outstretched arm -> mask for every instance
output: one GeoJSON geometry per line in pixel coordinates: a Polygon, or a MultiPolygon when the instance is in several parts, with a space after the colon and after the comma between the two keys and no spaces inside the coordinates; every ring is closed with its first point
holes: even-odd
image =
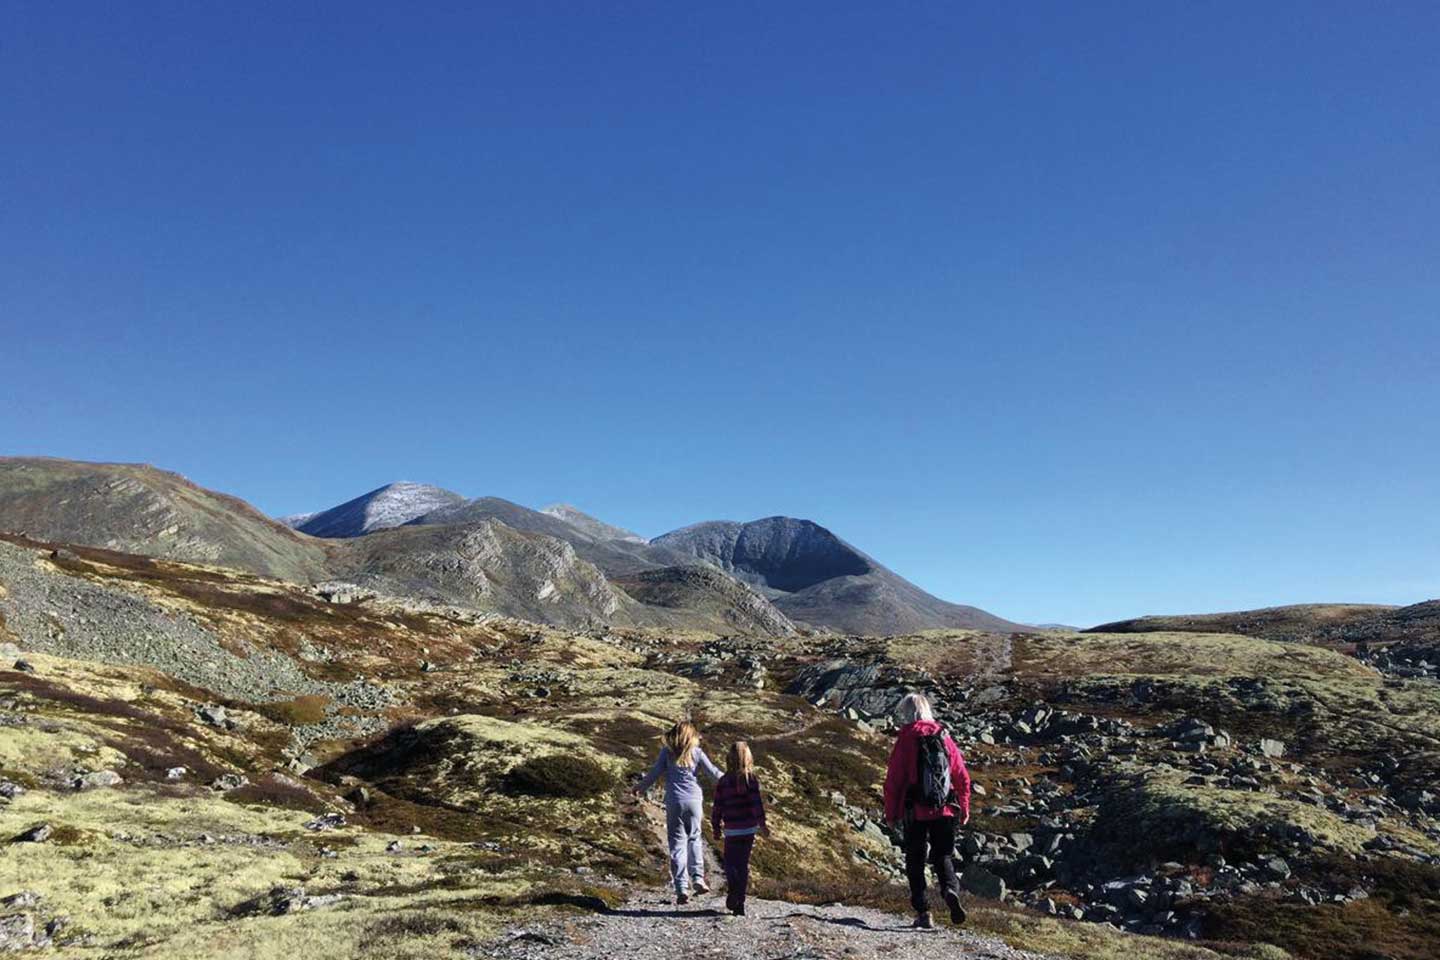
{"type": "Polygon", "coordinates": [[[703,750],[696,746],[695,754],[697,767],[697,771],[704,772],[713,782],[718,782],[722,775],[721,771],[713,764],[703,750]]]}
{"type": "Polygon", "coordinates": [[[662,747],[656,760],[645,776],[635,788],[636,794],[642,794],[649,790],[665,771],[668,759],[668,748],[662,747]]]}

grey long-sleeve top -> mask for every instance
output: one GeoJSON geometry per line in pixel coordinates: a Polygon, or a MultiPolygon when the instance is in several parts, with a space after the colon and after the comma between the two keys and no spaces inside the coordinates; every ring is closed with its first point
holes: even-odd
{"type": "Polygon", "coordinates": [[[657,759],[639,785],[639,789],[643,792],[647,790],[663,775],[666,781],[665,792],[666,805],[680,805],[699,804],[703,798],[697,776],[697,772],[704,772],[712,781],[718,781],[722,774],[698,746],[693,751],[693,762],[691,766],[681,766],[672,761],[668,747],[662,747],[657,759]]]}

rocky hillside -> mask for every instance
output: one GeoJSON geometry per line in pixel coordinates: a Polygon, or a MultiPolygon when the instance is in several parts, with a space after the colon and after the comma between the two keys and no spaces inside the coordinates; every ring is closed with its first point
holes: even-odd
{"type": "Polygon", "coordinates": [[[0,532],[25,533],[38,539],[61,543],[76,543],[135,553],[228,567],[304,582],[324,575],[326,557],[323,548],[235,498],[199,487],[181,476],[144,465],[82,463],[54,458],[0,458],[0,532]]]}
{"type": "Polygon", "coordinates": [[[810,521],[784,517],[773,517],[747,523],[716,521],[697,524],[657,537],[651,544],[689,555],[714,565],[757,588],[790,617],[823,629],[860,634],[892,634],[935,628],[1010,630],[1023,628],[979,609],[939,600],[890,571],[825,528],[810,521]]]}
{"type": "Polygon", "coordinates": [[[644,543],[646,539],[631,531],[604,522],[568,504],[554,504],[542,509],[541,512],[561,520],[596,540],[618,540],[636,543],[644,543]]]}
{"type": "Polygon", "coordinates": [[[336,551],[331,568],[340,579],[358,584],[380,594],[485,610],[557,625],[602,626],[609,623],[630,624],[646,620],[641,605],[614,587],[595,566],[579,557],[571,544],[553,537],[518,530],[494,519],[458,525],[408,526],[346,541],[336,551]]]}
{"type": "MultiPolygon", "coordinates": [[[[977,784],[974,821],[960,844],[973,933],[936,937],[948,956],[1195,959],[1429,959],[1440,918],[1440,683],[1389,676],[1334,650],[1227,634],[1021,634],[951,631],[889,637],[710,637],[610,626],[580,633],[451,607],[388,599],[338,584],[307,585],[77,545],[60,549],[13,537],[0,542],[0,839],[7,868],[0,883],[0,948],[70,951],[77,955],[384,957],[597,957],[632,951],[659,929],[722,960],[753,956],[847,958],[915,956],[893,838],[877,820],[891,711],[906,690],[927,690],[968,757],[977,784]],[[665,869],[659,808],[631,801],[625,789],[652,757],[665,724],[687,713],[701,724],[713,754],[743,736],[756,751],[775,835],[756,846],[752,926],[712,921],[707,900],[678,913],[656,900],[665,869]]],[[[444,528],[406,527],[356,539],[438,536],[444,528]]]]}
{"type": "Polygon", "coordinates": [[[684,625],[721,633],[737,632],[750,635],[784,635],[796,632],[796,625],[754,589],[710,566],[697,564],[650,569],[615,579],[614,584],[631,597],[647,606],[652,620],[657,618],[656,610],[672,610],[676,612],[676,626],[684,625]]]}

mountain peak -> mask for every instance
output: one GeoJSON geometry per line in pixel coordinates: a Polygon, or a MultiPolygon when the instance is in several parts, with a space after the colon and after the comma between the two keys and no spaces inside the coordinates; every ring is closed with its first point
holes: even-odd
{"type": "Polygon", "coordinates": [[[891,634],[941,627],[1006,631],[1018,626],[977,608],[944,602],[905,580],[815,521],[783,516],[774,516],[748,522],[716,521],[698,523],[657,537],[651,544],[694,557],[718,567],[754,587],[792,619],[830,629],[856,633],[891,634]]]}
{"type": "Polygon", "coordinates": [[[400,526],[416,518],[439,508],[465,502],[465,498],[457,493],[432,485],[408,481],[397,481],[382,486],[335,507],[306,516],[293,526],[300,531],[317,537],[338,538],[358,536],[378,530],[400,526]]]}

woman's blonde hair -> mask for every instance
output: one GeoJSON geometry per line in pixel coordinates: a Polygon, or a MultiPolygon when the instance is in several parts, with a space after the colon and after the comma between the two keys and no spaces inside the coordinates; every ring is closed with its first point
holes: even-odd
{"type": "Polygon", "coordinates": [[[748,785],[753,784],[755,779],[753,755],[747,743],[743,741],[736,741],[730,747],[727,758],[726,772],[737,780],[748,785]]]}
{"type": "Polygon", "coordinates": [[[924,694],[913,692],[904,697],[900,702],[897,712],[901,725],[907,725],[920,721],[934,721],[932,705],[924,694]]]}
{"type": "Polygon", "coordinates": [[[672,762],[681,767],[691,767],[694,763],[694,753],[700,741],[699,733],[694,724],[688,721],[679,721],[671,727],[664,736],[663,741],[669,752],[672,762]]]}

